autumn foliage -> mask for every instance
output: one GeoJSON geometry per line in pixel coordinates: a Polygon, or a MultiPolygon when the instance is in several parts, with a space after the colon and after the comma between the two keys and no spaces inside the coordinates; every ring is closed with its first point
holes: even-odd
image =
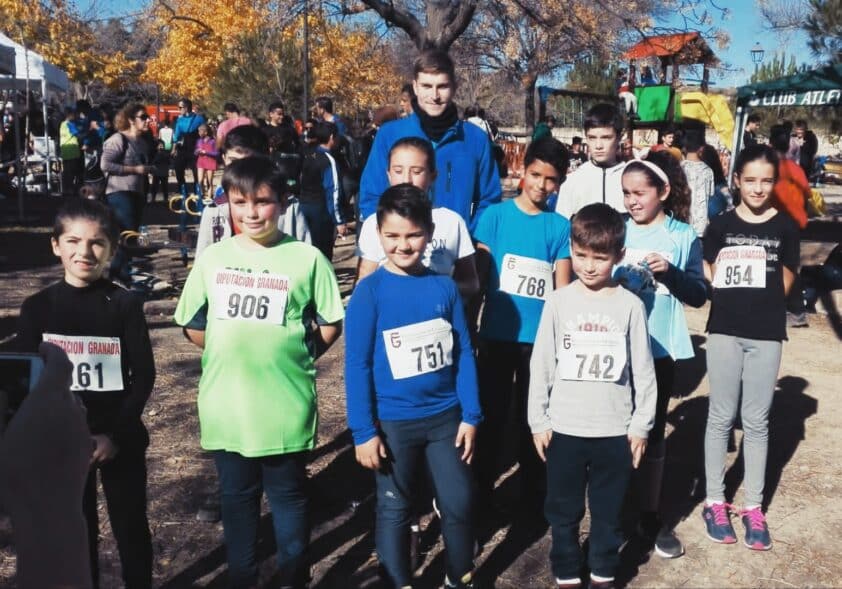
{"type": "MultiPolygon", "coordinates": [[[[298,49],[291,58],[289,52],[277,52],[275,59],[288,61],[277,65],[303,74],[302,47],[303,17],[283,19],[276,5],[267,0],[230,0],[224,3],[208,2],[204,0],[174,0],[157,5],[154,16],[167,31],[159,54],[148,63],[144,79],[159,84],[164,94],[185,95],[202,99],[210,94],[224,55],[241,50],[243,34],[266,29],[275,33],[266,37],[294,43],[298,49]]],[[[383,58],[375,35],[363,28],[354,28],[342,23],[332,23],[319,14],[309,16],[312,95],[328,94],[345,107],[362,107],[381,103],[394,97],[402,83],[388,60],[383,58]]],[[[271,47],[259,55],[262,60],[272,53],[271,47]]]]}
{"type": "Polygon", "coordinates": [[[102,51],[92,30],[74,14],[72,7],[63,0],[0,0],[0,12],[3,16],[3,30],[13,40],[40,54],[51,63],[64,70],[72,81],[82,83],[98,80],[108,85],[115,85],[136,70],[137,64],[128,58],[122,51],[110,52],[102,51]]]}

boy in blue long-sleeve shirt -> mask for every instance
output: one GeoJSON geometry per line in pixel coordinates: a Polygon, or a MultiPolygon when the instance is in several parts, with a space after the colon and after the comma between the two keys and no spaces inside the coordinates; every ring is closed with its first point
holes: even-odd
{"type": "Polygon", "coordinates": [[[421,53],[415,62],[413,87],[416,98],[412,100],[413,113],[406,117],[383,125],[376,135],[360,181],[359,202],[360,216],[362,221],[375,212],[379,197],[388,186],[387,169],[390,150],[398,140],[408,137],[421,137],[431,142],[435,150],[438,175],[430,192],[435,206],[449,209],[459,214],[473,232],[482,213],[489,206],[501,200],[502,190],[497,165],[492,153],[492,143],[488,135],[479,127],[459,119],[457,109],[453,101],[456,89],[455,65],[445,51],[429,50],[421,53]]]}
{"type": "Polygon", "coordinates": [[[388,262],[359,283],[347,309],[346,374],[348,423],[354,439],[357,461],[375,471],[377,494],[376,547],[380,561],[395,587],[411,586],[409,539],[412,494],[421,459],[425,460],[430,473],[442,519],[442,528],[447,554],[445,587],[467,587],[471,580],[474,554],[473,507],[474,482],[469,464],[472,459],[477,426],[481,419],[476,372],[468,328],[458,290],[451,277],[437,275],[423,266],[422,257],[433,229],[431,204],[424,191],[407,183],[386,190],[377,208],[378,231],[388,262]]]}
{"type": "Polygon", "coordinates": [[[319,122],[314,129],[314,135],[318,143],[316,149],[305,157],[302,167],[301,182],[300,209],[305,218],[310,229],[312,244],[316,247],[330,260],[332,256],[336,235],[346,236],[347,232],[346,220],[343,208],[344,198],[340,168],[336,159],[331,152],[337,146],[339,135],[335,124],[328,122],[319,122]]]}

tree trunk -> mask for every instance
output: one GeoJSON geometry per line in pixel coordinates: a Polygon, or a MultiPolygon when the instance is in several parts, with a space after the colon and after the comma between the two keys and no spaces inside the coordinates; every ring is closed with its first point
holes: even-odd
{"type": "Polygon", "coordinates": [[[537,80],[537,75],[531,74],[527,74],[522,77],[522,85],[524,92],[524,122],[527,132],[531,133],[536,122],[535,115],[535,92],[537,80]]]}

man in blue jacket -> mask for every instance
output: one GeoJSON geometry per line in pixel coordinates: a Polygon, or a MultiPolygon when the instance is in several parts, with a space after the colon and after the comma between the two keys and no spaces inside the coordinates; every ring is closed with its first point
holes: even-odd
{"type": "Polygon", "coordinates": [[[381,195],[389,185],[386,172],[389,149],[401,138],[416,136],[431,141],[435,149],[438,174],[431,192],[435,205],[448,208],[459,214],[472,230],[483,210],[501,199],[502,190],[489,136],[476,126],[460,120],[453,99],[456,87],[454,65],[447,53],[439,50],[430,50],[421,53],[414,65],[413,87],[416,97],[412,100],[413,114],[383,126],[377,133],[361,179],[359,202],[362,220],[374,213],[381,195]]]}

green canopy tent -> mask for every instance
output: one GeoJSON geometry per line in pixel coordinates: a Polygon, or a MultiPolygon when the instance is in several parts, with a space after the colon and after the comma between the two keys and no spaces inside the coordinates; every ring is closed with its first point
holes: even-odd
{"type": "Polygon", "coordinates": [[[842,64],[836,64],[775,80],[743,86],[737,89],[736,123],[734,129],[732,157],[728,177],[732,177],[737,153],[741,150],[743,136],[748,115],[753,109],[786,106],[801,106],[805,107],[832,106],[837,108],[842,106],[842,64]]]}

